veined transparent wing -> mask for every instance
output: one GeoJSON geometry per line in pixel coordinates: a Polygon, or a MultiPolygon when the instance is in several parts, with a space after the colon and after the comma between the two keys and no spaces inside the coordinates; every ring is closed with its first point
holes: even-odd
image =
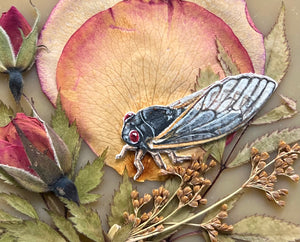
{"type": "Polygon", "coordinates": [[[186,103],[186,100],[191,103],[186,109],[175,121],[156,137],[153,139],[149,145],[152,149],[162,149],[186,147],[208,142],[220,138],[246,124],[260,109],[276,89],[277,83],[272,79],[266,76],[250,73],[227,77],[203,90],[199,91],[198,99],[194,93],[170,105],[177,106],[186,103]]]}

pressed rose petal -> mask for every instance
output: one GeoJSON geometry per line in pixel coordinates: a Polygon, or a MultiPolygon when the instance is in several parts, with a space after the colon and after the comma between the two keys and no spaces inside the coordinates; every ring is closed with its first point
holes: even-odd
{"type": "Polygon", "coordinates": [[[61,0],[52,11],[48,20],[44,26],[41,32],[38,44],[46,46],[49,51],[41,51],[37,54],[36,63],[39,77],[41,81],[41,86],[44,93],[46,93],[51,102],[55,105],[57,96],[56,71],[57,63],[64,47],[66,43],[73,33],[89,18],[95,14],[114,5],[116,3],[120,0],[91,0],[87,1],[79,0],[61,0]]]}
{"type": "Polygon", "coordinates": [[[245,0],[212,0],[208,1],[198,0],[189,0],[192,2],[196,3],[205,8],[219,17],[225,21],[229,25],[244,47],[247,51],[250,57],[254,67],[255,73],[264,74],[265,58],[265,50],[263,36],[261,32],[255,27],[254,23],[249,14],[245,0]]]}
{"type": "MultiPolygon", "coordinates": [[[[99,155],[106,146],[110,147],[107,160],[107,164],[115,168],[118,172],[122,173],[126,164],[132,167],[133,157],[128,155],[123,161],[117,161],[113,158],[119,153],[124,143],[121,139],[122,117],[129,111],[135,111],[153,104],[166,105],[189,94],[199,70],[209,66],[223,78],[224,73],[217,59],[216,38],[222,44],[241,72],[254,72],[253,67],[248,54],[232,31],[222,20],[198,5],[188,2],[171,1],[167,3],[160,1],[156,3],[133,0],[121,2],[108,10],[101,12],[88,20],[72,37],[65,47],[57,68],[57,83],[61,93],[63,105],[71,120],[76,120],[81,135],[90,146],[99,155]]],[[[148,156],[143,160],[144,164],[149,162],[155,167],[154,163],[148,156]]],[[[157,174],[151,174],[151,180],[157,174]]],[[[135,172],[131,173],[128,175],[133,176],[135,172]]]]}
{"type": "Polygon", "coordinates": [[[16,56],[18,52],[23,41],[22,36],[20,30],[21,29],[24,35],[27,36],[31,31],[31,27],[27,21],[21,13],[13,6],[8,10],[10,11],[3,13],[0,19],[0,25],[6,32],[10,38],[14,51],[14,52],[16,56]]]}

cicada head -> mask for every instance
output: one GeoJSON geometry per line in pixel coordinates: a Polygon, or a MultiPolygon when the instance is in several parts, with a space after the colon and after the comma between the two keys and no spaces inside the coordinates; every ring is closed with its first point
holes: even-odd
{"type": "Polygon", "coordinates": [[[128,112],[124,117],[124,123],[122,133],[122,139],[128,144],[132,146],[137,147],[139,146],[141,140],[141,136],[142,136],[137,126],[139,125],[140,121],[140,120],[136,114],[132,112],[128,112]]]}

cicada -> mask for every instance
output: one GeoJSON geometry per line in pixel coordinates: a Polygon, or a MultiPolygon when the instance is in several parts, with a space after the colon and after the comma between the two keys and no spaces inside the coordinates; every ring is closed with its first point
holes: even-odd
{"type": "Polygon", "coordinates": [[[130,112],[125,115],[122,133],[122,139],[127,143],[116,157],[116,159],[122,158],[127,151],[135,151],[134,165],[138,169],[133,179],[137,179],[142,173],[144,169],[142,159],[147,152],[151,154],[156,164],[160,168],[167,168],[161,157],[161,153],[166,153],[171,161],[175,163],[181,162],[192,159],[190,156],[180,156],[176,155],[176,151],[183,149],[192,147],[215,140],[235,131],[248,123],[270,97],[277,87],[277,83],[274,80],[267,76],[250,73],[227,77],[214,83],[206,88],[191,94],[167,106],[151,106],[141,110],[136,113],[130,112]]]}

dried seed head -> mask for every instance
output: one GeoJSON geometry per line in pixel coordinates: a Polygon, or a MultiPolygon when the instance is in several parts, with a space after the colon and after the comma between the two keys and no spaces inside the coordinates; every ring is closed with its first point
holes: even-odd
{"type": "Polygon", "coordinates": [[[207,199],[203,199],[205,198],[202,199],[199,201],[201,205],[206,205],[207,203],[207,199]]]}
{"type": "Polygon", "coordinates": [[[211,185],[211,181],[209,179],[205,179],[204,181],[204,185],[209,186],[211,185]]]}
{"type": "Polygon", "coordinates": [[[191,177],[192,176],[190,176],[186,174],[185,174],[183,178],[183,182],[185,182],[185,183],[189,181],[191,177]]]}
{"type": "Polygon", "coordinates": [[[226,211],[222,211],[217,214],[217,218],[222,219],[224,219],[228,217],[228,213],[226,211]]]}
{"type": "Polygon", "coordinates": [[[201,163],[201,164],[200,168],[203,173],[207,168],[208,167],[205,163],[201,163]]]}
{"type": "Polygon", "coordinates": [[[144,202],[145,204],[149,202],[152,198],[153,197],[149,194],[145,194],[144,197],[144,202]]]}
{"type": "Polygon", "coordinates": [[[259,173],[259,177],[262,178],[263,177],[267,177],[268,176],[267,172],[263,170],[263,171],[259,173]]]}
{"type": "Polygon", "coordinates": [[[181,189],[180,188],[177,192],[177,196],[178,198],[182,197],[183,193],[183,190],[181,189]]]}
{"type": "Polygon", "coordinates": [[[133,199],[137,199],[139,195],[139,192],[135,190],[134,189],[131,193],[131,198],[133,199]]]}
{"type": "Polygon", "coordinates": [[[197,201],[200,200],[202,199],[200,198],[202,198],[200,194],[196,195],[197,196],[193,199],[197,201]]]}
{"type": "Polygon", "coordinates": [[[228,209],[228,205],[227,204],[223,204],[221,207],[222,210],[225,211],[228,209]]]}
{"type": "Polygon", "coordinates": [[[288,169],[285,170],[285,173],[289,175],[294,174],[294,168],[290,166],[286,168],[288,169]]]}
{"type": "Polygon", "coordinates": [[[284,169],[283,169],[280,167],[279,167],[275,169],[275,171],[277,175],[280,175],[284,174],[284,169]]]}
{"type": "Polygon", "coordinates": [[[123,214],[124,219],[127,221],[129,217],[129,214],[126,210],[123,214]]]}
{"type": "Polygon", "coordinates": [[[299,175],[297,174],[292,174],[294,175],[290,175],[289,178],[293,180],[294,182],[298,182],[299,180],[299,175]]]}
{"type": "Polygon", "coordinates": [[[275,166],[276,168],[282,166],[283,162],[284,163],[282,159],[280,158],[275,161],[275,166]]]}
{"type": "Polygon", "coordinates": [[[200,185],[197,185],[193,187],[193,192],[196,193],[200,191],[201,187],[200,185]]]}
{"type": "Polygon", "coordinates": [[[263,169],[266,165],[267,164],[263,161],[260,161],[257,166],[257,167],[259,170],[263,169]]]}
{"type": "Polygon", "coordinates": [[[162,187],[161,185],[158,190],[160,196],[163,192],[164,190],[164,189],[163,185],[162,187]]]}
{"type": "Polygon", "coordinates": [[[136,199],[132,201],[132,203],[134,208],[138,208],[140,205],[139,201],[136,199]]]}
{"type": "Polygon", "coordinates": [[[134,227],[136,227],[141,223],[141,219],[139,218],[135,218],[134,223],[134,227]]]}
{"type": "Polygon", "coordinates": [[[251,150],[251,156],[253,157],[259,153],[258,149],[254,147],[252,147],[251,150]]]}
{"type": "Polygon", "coordinates": [[[149,217],[147,213],[143,213],[141,217],[140,217],[142,222],[144,222],[149,219],[149,217]]]}
{"type": "Polygon", "coordinates": [[[285,206],[285,201],[281,200],[275,202],[280,206],[283,207],[285,206]]]}
{"type": "Polygon", "coordinates": [[[161,224],[156,227],[156,231],[161,232],[164,230],[164,226],[161,224]]]}
{"type": "Polygon", "coordinates": [[[134,214],[130,214],[128,217],[128,219],[130,222],[134,222],[136,217],[135,216],[134,214]]]}
{"type": "Polygon", "coordinates": [[[196,207],[194,208],[198,207],[198,201],[192,200],[194,201],[189,202],[189,206],[192,207],[196,207]]]}
{"type": "Polygon", "coordinates": [[[294,161],[291,157],[289,157],[284,160],[288,165],[293,165],[294,161]]]}
{"type": "Polygon", "coordinates": [[[170,192],[169,191],[165,189],[162,194],[164,198],[168,198],[170,194],[170,192]]]}
{"type": "Polygon", "coordinates": [[[284,196],[288,195],[288,189],[279,189],[278,191],[280,195],[284,196]]]}
{"type": "Polygon", "coordinates": [[[266,160],[270,157],[268,153],[267,152],[263,152],[262,154],[261,152],[261,160],[265,161],[266,160]]]}
{"type": "Polygon", "coordinates": [[[191,176],[194,171],[193,169],[188,168],[186,171],[186,175],[191,176]]]}
{"type": "Polygon", "coordinates": [[[194,171],[198,171],[196,170],[200,169],[200,163],[198,161],[194,161],[191,166],[191,170],[192,168],[194,171]]]}
{"type": "Polygon", "coordinates": [[[163,200],[164,199],[160,196],[157,196],[154,201],[155,203],[155,204],[159,205],[162,204],[163,200]]]}
{"type": "Polygon", "coordinates": [[[158,189],[153,189],[152,192],[152,194],[154,197],[159,195],[159,193],[158,189]]]}
{"type": "Polygon", "coordinates": [[[140,206],[144,204],[144,198],[139,198],[139,202],[140,206]]]}
{"type": "Polygon", "coordinates": [[[180,200],[183,204],[187,204],[185,203],[189,202],[189,198],[186,196],[182,196],[180,199],[180,200]]]}
{"type": "Polygon", "coordinates": [[[210,166],[211,168],[216,166],[217,164],[218,163],[214,160],[211,160],[209,164],[209,168],[210,166]]]}
{"type": "Polygon", "coordinates": [[[184,195],[186,195],[192,193],[193,190],[192,190],[190,186],[186,186],[183,190],[184,195]]]}

